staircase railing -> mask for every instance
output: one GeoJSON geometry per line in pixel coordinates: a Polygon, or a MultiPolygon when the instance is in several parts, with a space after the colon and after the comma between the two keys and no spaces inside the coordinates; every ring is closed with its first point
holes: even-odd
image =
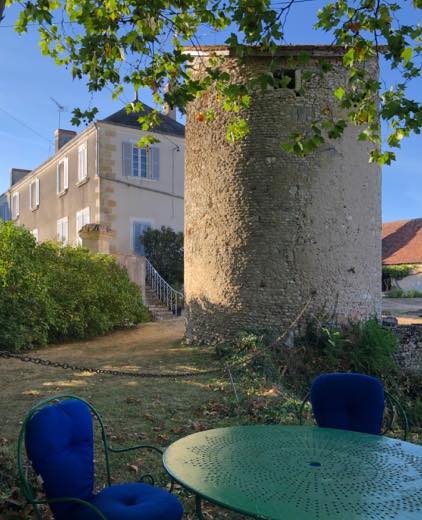
{"type": "Polygon", "coordinates": [[[162,277],[147,258],[145,258],[145,263],[146,273],[145,280],[159,300],[170,310],[176,315],[180,314],[184,304],[184,297],[183,293],[176,290],[162,277]]]}

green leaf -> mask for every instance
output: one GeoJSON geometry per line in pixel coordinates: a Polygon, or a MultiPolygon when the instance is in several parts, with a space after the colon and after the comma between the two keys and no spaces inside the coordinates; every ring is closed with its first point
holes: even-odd
{"type": "Polygon", "coordinates": [[[340,87],[335,90],[335,95],[339,100],[343,99],[344,96],[346,91],[345,90],[343,87],[340,87]]]}
{"type": "Polygon", "coordinates": [[[407,47],[402,51],[401,56],[403,59],[405,65],[407,65],[410,61],[412,58],[413,53],[413,49],[411,47],[407,47]]]}

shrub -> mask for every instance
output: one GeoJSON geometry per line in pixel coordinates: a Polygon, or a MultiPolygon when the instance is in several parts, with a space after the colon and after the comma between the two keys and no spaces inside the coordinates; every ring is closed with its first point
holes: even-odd
{"type": "Polygon", "coordinates": [[[179,287],[183,285],[184,258],[183,241],[183,232],[176,232],[169,227],[162,226],[161,229],[147,229],[140,238],[144,246],[146,256],[165,280],[172,285],[179,287]]]}
{"type": "Polygon", "coordinates": [[[321,372],[347,371],[360,372],[379,377],[389,384],[393,384],[397,375],[398,367],[395,360],[395,355],[398,349],[398,337],[390,330],[384,328],[374,319],[364,322],[353,322],[343,327],[327,324],[321,324],[315,321],[308,323],[304,331],[295,341],[295,346],[289,347],[277,341],[276,337],[266,331],[248,331],[241,334],[231,349],[226,349],[232,366],[244,373],[249,373],[253,379],[260,375],[269,382],[282,383],[293,390],[304,394],[308,390],[310,381],[321,372]]]}
{"type": "Polygon", "coordinates": [[[147,319],[149,311],[143,306],[139,288],[130,281],[124,268],[120,267],[111,256],[98,254],[94,255],[82,248],[61,247],[52,243],[44,243],[37,245],[29,232],[10,223],[0,223],[0,347],[12,350],[18,350],[65,339],[81,339],[106,333],[114,328],[129,326],[147,319]]]}
{"type": "Polygon", "coordinates": [[[387,277],[398,280],[402,279],[408,276],[413,272],[414,266],[409,264],[404,264],[400,265],[391,265],[382,267],[382,271],[383,277],[387,277]]]}
{"type": "Polygon", "coordinates": [[[392,298],[422,298],[422,292],[417,290],[412,289],[412,290],[405,291],[400,288],[396,287],[394,287],[387,292],[387,297],[392,298]]]}

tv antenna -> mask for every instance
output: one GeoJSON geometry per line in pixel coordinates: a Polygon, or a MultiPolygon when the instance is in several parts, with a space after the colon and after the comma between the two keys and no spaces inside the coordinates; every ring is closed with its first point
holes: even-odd
{"type": "Polygon", "coordinates": [[[61,113],[67,111],[67,107],[66,107],[58,102],[57,100],[52,97],[49,98],[54,102],[57,107],[58,111],[58,128],[60,128],[61,120],[61,113]]]}

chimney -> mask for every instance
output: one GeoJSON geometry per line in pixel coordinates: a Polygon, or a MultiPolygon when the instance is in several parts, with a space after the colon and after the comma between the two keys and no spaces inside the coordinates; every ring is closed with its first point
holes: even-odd
{"type": "Polygon", "coordinates": [[[55,130],[55,152],[56,152],[60,149],[68,142],[74,137],[78,134],[75,131],[62,129],[61,130],[60,128],[55,130]]]}
{"type": "Polygon", "coordinates": [[[11,168],[10,173],[10,185],[12,186],[15,184],[21,179],[33,170],[31,170],[18,168],[11,168]]]}
{"type": "MultiPolygon", "coordinates": [[[[176,121],[176,109],[173,107],[172,107],[167,103],[164,104],[163,114],[167,116],[176,121]]],[[[170,90],[170,84],[168,83],[164,88],[164,93],[168,93],[170,90]]]]}

